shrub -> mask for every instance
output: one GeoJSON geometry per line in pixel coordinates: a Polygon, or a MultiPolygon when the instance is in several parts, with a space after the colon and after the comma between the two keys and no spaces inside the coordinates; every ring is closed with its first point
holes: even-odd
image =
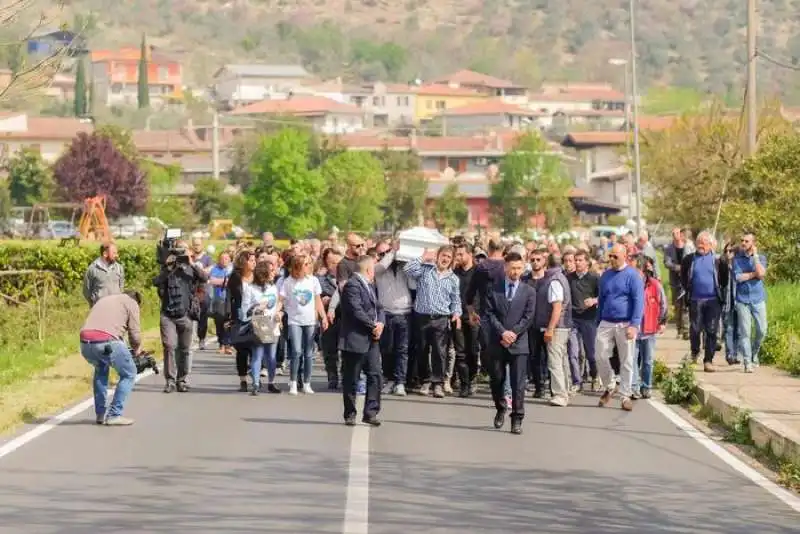
{"type": "Polygon", "coordinates": [[[667,404],[683,404],[689,402],[694,394],[696,383],[693,366],[688,360],[684,360],[677,371],[670,371],[668,375],[662,382],[660,388],[667,404]]]}
{"type": "Polygon", "coordinates": [[[670,375],[670,370],[667,364],[663,360],[657,359],[654,361],[653,372],[653,385],[659,389],[664,380],[670,375]]]}

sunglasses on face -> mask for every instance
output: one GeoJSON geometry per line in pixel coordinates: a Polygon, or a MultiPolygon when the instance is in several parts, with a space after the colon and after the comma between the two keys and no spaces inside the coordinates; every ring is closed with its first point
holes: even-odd
{"type": "Polygon", "coordinates": [[[619,256],[616,254],[609,254],[609,259],[618,259],[619,256]]]}

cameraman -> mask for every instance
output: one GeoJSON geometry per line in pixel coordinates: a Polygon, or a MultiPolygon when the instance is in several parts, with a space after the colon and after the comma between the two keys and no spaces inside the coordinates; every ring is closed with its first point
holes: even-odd
{"type": "Polygon", "coordinates": [[[135,291],[126,291],[125,293],[110,295],[101,298],[93,305],[84,325],[80,332],[80,344],[82,356],[94,367],[93,391],[97,425],[105,423],[109,426],[130,426],[135,421],[122,416],[124,405],[133,388],[137,370],[131,352],[139,353],[141,344],[140,319],[141,294],[135,291]],[[119,379],[112,401],[106,413],[107,392],[110,367],[118,373],[119,379]],[[127,331],[130,349],[123,340],[127,331]]]}
{"type": "Polygon", "coordinates": [[[164,350],[164,376],[166,380],[165,393],[172,393],[176,388],[180,392],[190,391],[187,382],[191,367],[191,357],[190,353],[193,331],[192,321],[199,320],[200,307],[196,295],[199,286],[206,283],[208,277],[203,270],[195,264],[192,251],[183,242],[179,242],[169,252],[159,273],[152,282],[157,289],[161,302],[160,328],[161,340],[164,350]]]}

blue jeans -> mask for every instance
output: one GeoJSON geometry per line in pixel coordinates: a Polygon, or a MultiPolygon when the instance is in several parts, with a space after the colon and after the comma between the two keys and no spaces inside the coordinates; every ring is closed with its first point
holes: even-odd
{"type": "Polygon", "coordinates": [[[655,345],[656,339],[654,335],[649,337],[637,339],[636,344],[637,353],[633,368],[633,376],[632,391],[637,392],[641,389],[652,389],[652,382],[655,345]]]}
{"type": "Polygon", "coordinates": [[[277,343],[267,344],[257,343],[252,346],[250,364],[250,373],[253,386],[257,389],[260,385],[260,374],[262,367],[262,362],[266,359],[266,367],[268,371],[268,383],[273,383],[276,371],[276,363],[277,343]]]}
{"type": "Polygon", "coordinates": [[[388,364],[384,367],[387,378],[398,384],[405,384],[407,376],[410,328],[410,314],[393,314],[386,312],[385,327],[380,341],[383,359],[388,364]]]}
{"type": "Polygon", "coordinates": [[[738,329],[735,305],[730,305],[723,309],[723,325],[725,345],[726,360],[730,362],[738,361],[738,329]]]}
{"type": "Polygon", "coordinates": [[[749,365],[752,363],[758,364],[760,348],[767,331],[767,314],[766,301],[755,304],[736,302],[736,310],[738,325],[738,333],[739,349],[745,365],[749,365]],[[754,336],[751,336],[751,325],[755,319],[755,331],[754,336]]]}
{"type": "Polygon", "coordinates": [[[93,390],[96,417],[108,416],[115,417],[122,415],[125,403],[134,386],[137,371],[131,353],[126,344],[120,341],[90,343],[80,342],[81,353],[88,363],[94,367],[93,390]],[[106,413],[107,392],[110,367],[117,372],[119,379],[112,401],[106,413]],[[110,354],[105,353],[105,347],[110,347],[110,354]]]}
{"type": "Polygon", "coordinates": [[[295,383],[298,379],[298,374],[301,358],[303,361],[303,384],[310,384],[312,375],[315,345],[314,340],[316,329],[316,325],[288,325],[288,339],[290,346],[290,380],[295,383]]]}

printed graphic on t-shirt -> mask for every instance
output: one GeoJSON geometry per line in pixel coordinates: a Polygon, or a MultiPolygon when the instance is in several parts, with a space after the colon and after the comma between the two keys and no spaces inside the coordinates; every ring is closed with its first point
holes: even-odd
{"type": "Polygon", "coordinates": [[[304,306],[310,303],[313,297],[312,291],[308,289],[298,288],[293,289],[293,295],[296,300],[300,306],[304,306]]]}
{"type": "Polygon", "coordinates": [[[269,309],[273,309],[275,306],[277,302],[277,295],[271,293],[265,296],[266,308],[269,309]]]}

